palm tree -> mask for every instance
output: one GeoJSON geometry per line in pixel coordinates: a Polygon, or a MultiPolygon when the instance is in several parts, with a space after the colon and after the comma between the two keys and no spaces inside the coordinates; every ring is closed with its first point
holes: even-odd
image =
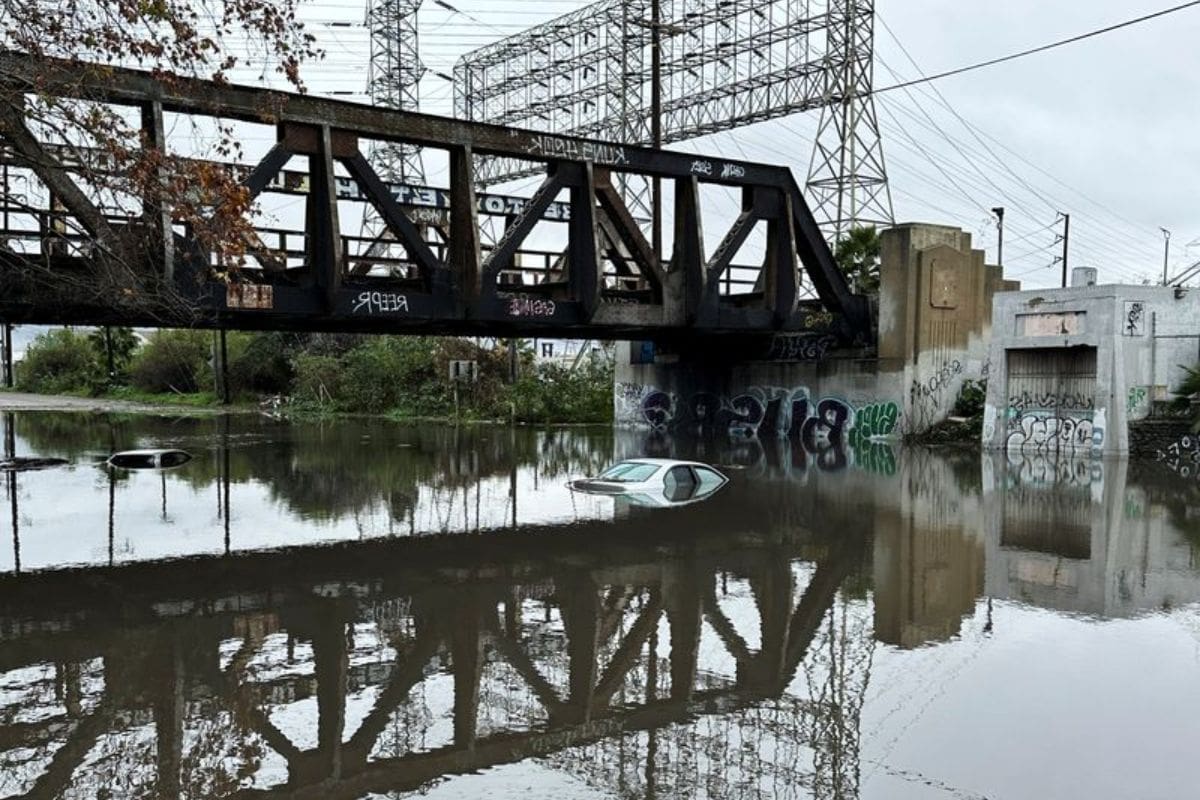
{"type": "Polygon", "coordinates": [[[877,229],[873,226],[855,226],[838,241],[835,248],[834,257],[843,273],[857,292],[868,294],[878,294],[880,281],[879,272],[881,242],[877,229]]]}
{"type": "Polygon", "coordinates": [[[1193,415],[1193,432],[1200,432],[1200,407],[1193,406],[1193,399],[1200,395],[1200,365],[1196,368],[1183,367],[1187,375],[1175,391],[1177,396],[1174,402],[1176,410],[1185,411],[1195,409],[1193,415]]]}

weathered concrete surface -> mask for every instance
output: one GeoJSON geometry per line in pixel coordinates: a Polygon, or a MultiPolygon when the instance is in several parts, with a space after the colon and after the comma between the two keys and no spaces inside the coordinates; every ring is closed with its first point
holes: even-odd
{"type": "Polygon", "coordinates": [[[842,450],[841,458],[852,460],[856,451],[871,459],[870,443],[925,431],[950,415],[964,381],[986,379],[992,302],[995,292],[1017,286],[1002,280],[999,268],[985,266],[982,252],[971,249],[971,235],[953,227],[907,224],[883,232],[878,347],[854,350],[838,349],[836,340],[816,334],[780,334],[757,349],[722,351],[710,346],[656,352],[648,359],[640,346],[618,348],[614,403],[617,423],[632,426],[700,432],[727,432],[747,438],[762,434],[799,439],[810,455],[842,450]]]}
{"type": "Polygon", "coordinates": [[[1185,374],[1183,367],[1196,365],[1200,343],[1200,292],[1159,287],[1106,285],[997,294],[994,311],[995,326],[991,347],[991,372],[983,436],[984,447],[1032,452],[1067,452],[1077,455],[1106,455],[1130,452],[1129,423],[1149,418],[1154,404],[1168,401],[1185,374]]]}

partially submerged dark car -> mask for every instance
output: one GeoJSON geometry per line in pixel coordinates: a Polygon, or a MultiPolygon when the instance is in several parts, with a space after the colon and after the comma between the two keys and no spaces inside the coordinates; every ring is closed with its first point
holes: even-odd
{"type": "Polygon", "coordinates": [[[185,451],[176,449],[148,449],[125,451],[113,454],[107,461],[108,465],[115,468],[135,470],[144,469],[169,469],[181,466],[192,460],[191,454],[185,451]]]}

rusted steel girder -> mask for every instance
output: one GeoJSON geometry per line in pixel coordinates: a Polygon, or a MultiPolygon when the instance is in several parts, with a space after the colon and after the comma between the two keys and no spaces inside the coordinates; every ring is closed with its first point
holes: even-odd
{"type": "MultiPolygon", "coordinates": [[[[309,159],[304,231],[258,231],[250,252],[262,268],[235,270],[229,283],[216,281],[209,268],[215,258],[172,230],[169,210],[149,208],[141,219],[123,221],[119,228],[147,231],[157,271],[191,297],[199,312],[193,323],[261,328],[587,336],[593,338],[685,338],[698,334],[756,334],[782,330],[832,333],[845,342],[865,343],[871,329],[867,300],[850,292],[791,172],[784,167],[565,137],[254,88],[183,79],[162,80],[140,71],[35,59],[0,52],[0,78],[8,88],[140,107],[147,143],[162,144],[162,114],[172,112],[275,125],[278,144],[243,179],[251,195],[278,190],[280,173],[294,155],[309,159]],[[443,242],[431,241],[372,168],[358,146],[362,137],[448,150],[451,166],[448,221],[439,227],[443,242]],[[480,205],[474,190],[477,157],[504,156],[544,164],[546,180],[524,207],[507,214],[506,234],[487,251],[480,242],[480,205]],[[350,252],[338,218],[338,201],[346,196],[345,177],[334,173],[340,164],[356,187],[355,197],[372,204],[405,256],[402,278],[371,275],[372,265],[350,252]],[[654,254],[613,186],[613,175],[630,173],[673,181],[676,201],[674,251],[665,265],[654,254]],[[561,193],[569,195],[568,247],[529,282],[521,256],[529,256],[529,236],[561,193]],[[704,256],[699,193],[709,183],[741,189],[743,210],[713,254],[704,256]],[[768,226],[765,262],[748,267],[736,265],[737,252],[760,221],[768,226]],[[739,294],[730,291],[732,269],[753,270],[758,277],[739,294]],[[819,300],[800,301],[802,276],[807,275],[819,300]],[[283,244],[273,250],[264,243],[273,235],[283,244]],[[302,249],[288,248],[288,239],[305,242],[302,249]]],[[[112,322],[101,302],[74,309],[29,296],[0,311],[18,321],[112,322]]],[[[53,163],[42,171],[66,188],[71,165],[53,163]]],[[[52,151],[41,149],[39,158],[53,161],[52,151]]],[[[14,256],[0,252],[0,262],[14,263],[14,256]]]]}

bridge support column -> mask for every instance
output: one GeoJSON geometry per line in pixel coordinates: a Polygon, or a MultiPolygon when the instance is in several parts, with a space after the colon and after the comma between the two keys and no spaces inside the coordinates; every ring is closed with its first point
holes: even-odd
{"type": "MultiPolygon", "coordinates": [[[[161,198],[149,198],[145,204],[143,210],[144,222],[151,232],[151,242],[161,255],[163,280],[169,283],[174,279],[175,244],[170,210],[161,202],[161,198]]],[[[167,148],[162,102],[154,101],[142,105],[142,129],[146,147],[165,153],[167,148]]],[[[155,179],[161,183],[164,177],[160,168],[155,179]]]]}
{"type": "Polygon", "coordinates": [[[474,177],[474,155],[470,145],[450,150],[450,188],[451,194],[450,225],[450,264],[460,301],[460,313],[465,313],[478,307],[480,293],[480,275],[481,253],[480,233],[474,177]]]}

